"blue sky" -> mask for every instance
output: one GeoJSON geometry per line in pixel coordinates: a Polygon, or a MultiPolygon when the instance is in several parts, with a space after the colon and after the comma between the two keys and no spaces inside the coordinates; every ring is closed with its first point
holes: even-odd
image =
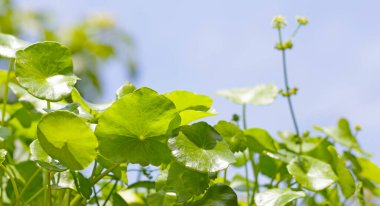
{"type": "MultiPolygon", "coordinates": [[[[291,85],[299,87],[299,93],[294,99],[294,104],[301,130],[311,129],[313,125],[326,126],[334,125],[340,117],[347,117],[353,124],[362,124],[363,130],[359,135],[359,141],[366,150],[374,154],[374,161],[380,165],[380,137],[378,133],[380,126],[380,39],[379,14],[380,2],[376,0],[350,1],[274,0],[261,1],[243,0],[232,1],[224,0],[205,0],[180,1],[176,0],[136,1],[117,1],[30,0],[17,2],[22,7],[48,10],[57,15],[57,20],[63,24],[70,24],[91,14],[105,12],[117,19],[118,24],[133,36],[138,50],[138,59],[141,73],[136,85],[150,87],[160,92],[166,92],[178,89],[183,89],[213,96],[214,106],[219,113],[217,117],[208,119],[212,124],[221,119],[230,119],[231,114],[240,112],[240,107],[228,101],[214,95],[217,90],[235,87],[245,87],[263,83],[273,83],[283,87],[280,53],[273,49],[277,33],[271,27],[272,17],[276,15],[286,15],[289,25],[284,34],[289,36],[296,25],[294,17],[298,15],[307,15],[310,20],[310,25],[301,29],[294,43],[294,49],[288,54],[289,72],[291,85]]],[[[262,127],[268,129],[274,135],[277,130],[293,129],[285,99],[279,98],[273,105],[260,107],[249,107],[248,112],[249,126],[254,127],[262,127]]],[[[108,64],[107,72],[103,73],[102,80],[106,86],[106,91],[103,101],[113,99],[115,90],[128,78],[122,68],[115,64],[108,64]]]]}

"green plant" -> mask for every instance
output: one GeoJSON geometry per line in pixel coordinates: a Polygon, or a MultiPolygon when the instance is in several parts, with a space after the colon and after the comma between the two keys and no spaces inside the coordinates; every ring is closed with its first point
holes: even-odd
{"type": "Polygon", "coordinates": [[[346,119],[340,119],[336,127],[315,127],[322,135],[312,135],[307,131],[301,133],[296,120],[291,98],[297,93],[297,89],[291,89],[287,77],[286,52],[293,47],[293,40],[300,27],[309,23],[305,17],[298,18],[299,27],[289,41],[283,41],[282,30],[286,24],[284,17],[275,17],[273,27],[279,31],[279,41],[275,46],[282,54],[285,88],[280,90],[274,85],[268,84],[247,88],[223,90],[217,93],[242,106],[242,116],[234,115],[232,121],[219,121],[214,127],[203,121],[192,123],[202,118],[215,115],[211,97],[181,90],[160,94],[149,88],[137,88],[128,82],[118,89],[111,104],[96,104],[86,101],[74,87],[78,79],[73,72],[71,50],[56,42],[39,42],[31,44],[6,34],[0,34],[0,55],[9,59],[9,69],[0,73],[1,82],[4,87],[4,96],[8,97],[9,88],[19,100],[11,104],[4,98],[0,131],[0,159],[1,167],[0,196],[2,205],[147,205],[158,206],[181,205],[185,206],[212,205],[246,205],[269,206],[300,205],[347,205],[354,202],[364,205],[370,202],[364,192],[374,195],[380,195],[378,187],[380,168],[370,161],[367,154],[363,152],[356,139],[360,126],[355,127],[354,133],[346,119]],[[273,138],[269,132],[262,128],[248,127],[246,117],[246,105],[265,105],[274,102],[279,93],[287,99],[296,132],[286,131],[278,132],[279,139],[273,138]],[[235,171],[231,167],[244,169],[244,176],[237,173],[230,179],[227,172],[235,171]],[[137,171],[137,180],[129,180],[130,174],[137,171]]]}

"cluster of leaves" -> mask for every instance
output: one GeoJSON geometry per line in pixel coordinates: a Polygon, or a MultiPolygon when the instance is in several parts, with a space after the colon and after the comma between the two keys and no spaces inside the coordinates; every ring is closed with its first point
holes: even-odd
{"type": "MultiPolygon", "coordinates": [[[[8,95],[8,88],[17,96],[18,101],[11,104],[4,98],[0,131],[0,169],[0,202],[4,205],[110,205],[195,206],[219,205],[224,206],[250,205],[265,206],[281,206],[298,204],[314,206],[321,205],[345,205],[356,201],[365,206],[369,200],[364,195],[366,191],[374,195],[380,195],[378,187],[380,168],[370,161],[356,140],[358,128],[354,133],[346,119],[340,119],[336,127],[315,127],[320,134],[311,136],[309,131],[300,134],[295,123],[296,132],[282,131],[278,133],[279,138],[273,138],[269,132],[262,128],[248,127],[246,119],[246,105],[265,105],[273,103],[280,92],[277,86],[270,84],[259,85],[255,87],[223,90],[217,93],[242,106],[242,116],[235,115],[232,121],[220,121],[213,126],[199,119],[217,114],[212,107],[212,99],[207,96],[181,90],[160,94],[149,88],[137,88],[128,82],[120,87],[115,94],[115,100],[107,104],[96,104],[86,101],[75,87],[78,78],[73,72],[72,54],[68,48],[56,42],[47,41],[30,44],[9,35],[0,34],[0,55],[9,59],[8,72],[0,72],[1,82],[4,86],[4,97],[8,95]],[[139,165],[139,176],[145,175],[147,180],[128,181],[134,165],[139,165]],[[244,167],[244,175],[236,174],[229,178],[228,171],[235,171],[244,167]],[[159,176],[153,175],[154,170],[159,170],[159,176]]],[[[292,94],[287,82],[284,91],[290,95],[283,95],[290,102],[292,94]]],[[[282,27],[275,26],[280,31],[282,27]]]]}
{"type": "Polygon", "coordinates": [[[17,36],[26,37],[26,39],[32,39],[50,41],[57,41],[62,43],[69,48],[72,53],[75,65],[74,72],[81,80],[76,86],[79,91],[86,91],[83,95],[87,98],[95,99],[103,91],[99,76],[101,69],[106,67],[102,66],[109,61],[116,63],[127,70],[129,79],[135,79],[137,76],[137,69],[134,44],[131,36],[118,26],[111,17],[105,14],[95,14],[87,17],[68,26],[64,26],[54,21],[55,15],[49,12],[42,10],[30,10],[20,9],[14,1],[6,0],[0,0],[0,32],[17,36]]]}

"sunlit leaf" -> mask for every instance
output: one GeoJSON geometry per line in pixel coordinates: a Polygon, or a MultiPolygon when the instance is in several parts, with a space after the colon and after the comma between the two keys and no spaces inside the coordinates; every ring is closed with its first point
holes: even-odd
{"type": "Polygon", "coordinates": [[[263,85],[258,85],[253,87],[247,88],[230,89],[217,92],[217,95],[227,98],[234,102],[238,104],[246,104],[263,105],[272,104],[275,99],[278,93],[278,91],[277,86],[276,86],[272,84],[261,84],[263,85]]]}
{"type": "Polygon", "coordinates": [[[89,126],[85,122],[84,120],[69,112],[65,111],[56,111],[48,114],[43,117],[38,124],[37,135],[42,147],[47,154],[56,159],[72,170],[80,170],[85,168],[96,158],[97,152],[96,150],[98,145],[96,138],[89,126]]]}
{"type": "Polygon", "coordinates": [[[136,87],[130,82],[128,81],[126,82],[121,86],[117,89],[116,94],[116,98],[119,99],[124,96],[135,91],[136,87]]]}
{"type": "Polygon", "coordinates": [[[169,139],[168,144],[174,158],[179,162],[189,168],[202,172],[215,172],[226,168],[235,161],[234,155],[229,148],[228,144],[224,142],[217,132],[209,125],[203,121],[189,126],[182,126],[178,136],[169,139]]]}
{"type": "Polygon", "coordinates": [[[371,180],[377,183],[378,184],[380,184],[380,166],[379,168],[376,164],[369,160],[365,158],[359,157],[357,157],[357,160],[361,168],[360,172],[359,173],[360,176],[371,180]]]}
{"type": "Polygon", "coordinates": [[[149,206],[173,206],[176,202],[176,194],[171,192],[163,193],[165,192],[159,192],[157,193],[156,193],[149,195],[147,201],[149,206]]]}
{"type": "Polygon", "coordinates": [[[314,158],[307,156],[302,156],[294,158],[288,165],[287,168],[289,172],[301,186],[307,189],[314,191],[318,191],[322,190],[326,188],[338,180],[338,179],[330,165],[324,162],[314,158]]]}
{"type": "Polygon", "coordinates": [[[289,150],[290,150],[296,153],[301,153],[299,152],[302,151],[302,153],[306,153],[311,151],[315,149],[318,145],[322,143],[324,139],[316,137],[308,137],[303,139],[302,142],[302,150],[301,151],[300,149],[300,144],[297,144],[297,141],[296,134],[293,133],[289,131],[281,131],[283,132],[278,132],[278,134],[283,141],[283,142],[289,150]]]}
{"type": "Polygon", "coordinates": [[[346,120],[348,119],[340,118],[336,127],[325,127],[321,128],[316,126],[315,128],[320,131],[325,133],[327,135],[334,139],[334,140],[340,144],[349,148],[353,148],[361,152],[362,151],[358,144],[358,143],[356,139],[353,135],[348,121],[346,120]]]}
{"type": "Polygon", "coordinates": [[[17,51],[22,49],[26,47],[29,43],[26,42],[11,35],[7,34],[0,33],[0,56],[7,58],[15,58],[15,55],[17,51]]]}
{"type": "Polygon", "coordinates": [[[182,90],[177,90],[164,95],[171,100],[175,104],[176,108],[179,113],[181,117],[181,125],[186,125],[194,121],[202,118],[216,115],[215,110],[211,106],[213,102],[211,98],[207,96],[186,91],[182,90]]]}
{"type": "Polygon", "coordinates": [[[174,162],[170,166],[169,168],[161,172],[159,176],[156,181],[156,188],[158,191],[173,192],[177,193],[177,199],[179,202],[183,202],[195,196],[202,194],[208,187],[209,182],[209,178],[207,173],[201,173],[184,167],[179,164],[174,162]]]}
{"type": "Polygon", "coordinates": [[[332,160],[331,165],[338,177],[338,182],[341,188],[343,195],[347,198],[351,196],[355,193],[355,187],[356,187],[354,178],[350,172],[347,168],[345,162],[339,157],[337,152],[335,148],[333,146],[329,146],[328,149],[332,157],[332,160]]]}
{"type": "Polygon", "coordinates": [[[271,152],[276,152],[277,150],[274,140],[271,136],[266,130],[259,128],[252,128],[244,131],[245,134],[247,138],[247,143],[250,150],[252,150],[256,152],[260,152],[264,150],[271,152]]]}
{"type": "Polygon", "coordinates": [[[189,204],[191,206],[209,206],[213,205],[222,206],[238,206],[238,202],[236,193],[229,186],[219,183],[211,186],[200,200],[195,201],[189,204]]]}
{"type": "Polygon", "coordinates": [[[71,54],[69,49],[56,42],[41,42],[29,46],[23,50],[18,51],[16,54],[16,62],[15,66],[16,78],[22,87],[23,87],[30,93],[38,98],[53,101],[58,101],[70,95],[73,87],[78,79],[73,73],[73,68],[71,54]]]}
{"type": "Polygon", "coordinates": [[[292,189],[288,188],[274,188],[258,193],[255,197],[255,202],[257,206],[284,206],[296,199],[305,197],[306,193],[302,191],[293,191],[292,189]]]}
{"type": "Polygon", "coordinates": [[[225,121],[219,121],[214,127],[219,134],[223,137],[224,141],[226,141],[230,148],[232,152],[244,151],[247,147],[247,143],[246,138],[243,131],[235,124],[225,121]]]}
{"type": "Polygon", "coordinates": [[[138,163],[144,165],[152,164],[157,165],[164,161],[169,161],[170,157],[170,153],[166,144],[166,137],[170,124],[177,114],[174,104],[167,98],[148,88],[141,88],[132,93],[121,98],[114,103],[108,109],[104,111],[99,119],[99,123],[96,128],[95,133],[99,140],[99,150],[102,155],[119,163],[125,162],[132,163],[138,163]]]}

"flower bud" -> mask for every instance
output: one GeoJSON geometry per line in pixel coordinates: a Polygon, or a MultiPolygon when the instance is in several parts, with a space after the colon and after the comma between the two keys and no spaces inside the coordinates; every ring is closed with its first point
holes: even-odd
{"type": "Polygon", "coordinates": [[[303,25],[303,26],[308,24],[309,22],[308,18],[305,16],[301,16],[303,17],[296,17],[297,22],[301,25],[303,25]]]}
{"type": "Polygon", "coordinates": [[[285,17],[281,16],[275,16],[273,19],[273,28],[281,29],[282,28],[287,25],[285,17]]]}
{"type": "Polygon", "coordinates": [[[355,130],[357,131],[361,131],[362,129],[361,125],[355,125],[355,130]]]}

